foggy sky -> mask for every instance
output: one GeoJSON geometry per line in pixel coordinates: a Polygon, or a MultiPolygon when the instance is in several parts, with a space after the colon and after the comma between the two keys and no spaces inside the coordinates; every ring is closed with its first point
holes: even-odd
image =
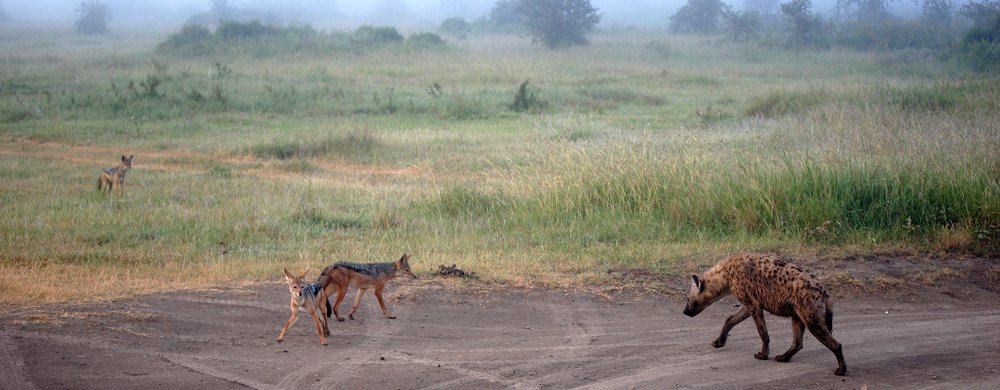
{"type": "MultiPolygon", "coordinates": [[[[237,0],[231,2],[238,8],[272,12],[286,20],[321,27],[349,27],[364,24],[385,24],[399,26],[434,28],[445,18],[458,16],[470,21],[486,15],[496,0],[237,0]]],[[[164,28],[177,28],[192,15],[207,11],[210,6],[210,0],[100,0],[111,7],[112,16],[108,28],[146,26],[151,23],[164,28]]],[[[688,0],[590,0],[602,16],[601,26],[635,26],[666,27],[670,16],[688,0]]],[[[15,22],[71,26],[78,16],[76,10],[81,0],[2,0],[3,9],[15,22]]],[[[822,15],[827,14],[832,10],[836,0],[813,0],[813,11],[822,15]]],[[[893,1],[894,13],[911,13],[913,8],[919,6],[908,0],[893,1]]],[[[722,0],[738,9],[742,8],[743,0],[722,0]]]]}

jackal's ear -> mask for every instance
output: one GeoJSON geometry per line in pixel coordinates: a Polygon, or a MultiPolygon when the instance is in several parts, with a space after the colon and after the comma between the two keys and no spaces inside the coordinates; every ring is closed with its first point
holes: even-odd
{"type": "Polygon", "coordinates": [[[703,286],[701,281],[697,275],[691,275],[692,284],[693,288],[697,289],[699,292],[703,290],[703,286]]]}
{"type": "Polygon", "coordinates": [[[400,259],[399,260],[400,263],[407,263],[410,257],[409,255],[404,253],[400,259]]]}
{"type": "Polygon", "coordinates": [[[303,271],[299,277],[300,278],[305,278],[305,276],[308,272],[308,269],[307,269],[303,271]]]}
{"type": "Polygon", "coordinates": [[[295,278],[294,277],[285,267],[284,272],[284,273],[287,279],[291,280],[295,278]]]}
{"type": "Polygon", "coordinates": [[[121,159],[124,163],[127,159],[125,155],[122,155],[121,158],[121,159]]]}

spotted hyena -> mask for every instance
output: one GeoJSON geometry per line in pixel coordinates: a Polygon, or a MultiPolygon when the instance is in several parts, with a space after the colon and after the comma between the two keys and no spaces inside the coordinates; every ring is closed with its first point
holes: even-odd
{"type": "Polygon", "coordinates": [[[752,315],[762,342],[762,350],[754,355],[757,359],[767,360],[769,352],[769,339],[763,312],[765,310],[775,315],[792,318],[793,344],[786,352],[774,358],[779,362],[786,362],[802,348],[803,329],[808,329],[819,341],[833,352],[838,362],[838,368],[833,372],[837,375],[845,375],[846,369],[841,344],[832,337],[833,308],[829,293],[815,276],[797,266],[768,255],[758,254],[739,254],[723,260],[699,276],[691,275],[692,285],[688,295],[684,314],[693,317],[724,296],[731,294],[743,305],[740,310],[725,320],[719,337],[711,344],[717,348],[725,346],[729,331],[736,325],[752,315]]]}

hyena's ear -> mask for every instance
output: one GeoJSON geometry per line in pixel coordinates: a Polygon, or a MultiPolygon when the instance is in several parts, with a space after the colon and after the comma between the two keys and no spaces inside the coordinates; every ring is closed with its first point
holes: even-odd
{"type": "Polygon", "coordinates": [[[691,275],[692,284],[693,288],[697,289],[700,292],[704,290],[704,286],[702,282],[697,275],[691,275]]]}

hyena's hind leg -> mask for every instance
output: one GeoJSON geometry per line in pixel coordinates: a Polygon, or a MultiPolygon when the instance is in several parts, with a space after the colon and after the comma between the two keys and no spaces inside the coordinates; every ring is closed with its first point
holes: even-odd
{"type": "Polygon", "coordinates": [[[750,317],[750,312],[747,306],[744,305],[740,310],[729,317],[726,320],[718,338],[711,345],[716,348],[720,348],[725,345],[728,337],[728,334],[733,327],[739,323],[750,317]]]}
{"type": "Polygon", "coordinates": [[[802,347],[802,340],[805,328],[805,324],[800,320],[798,316],[794,315],[791,318],[793,334],[793,343],[789,349],[784,353],[775,357],[775,360],[779,362],[788,362],[794,354],[795,355],[802,347]]]}
{"type": "Polygon", "coordinates": [[[810,332],[825,346],[833,352],[838,362],[838,367],[834,372],[835,375],[841,376],[845,375],[847,370],[845,361],[843,355],[842,346],[832,335],[827,326],[821,318],[814,318],[806,324],[806,325],[810,332]]]}

